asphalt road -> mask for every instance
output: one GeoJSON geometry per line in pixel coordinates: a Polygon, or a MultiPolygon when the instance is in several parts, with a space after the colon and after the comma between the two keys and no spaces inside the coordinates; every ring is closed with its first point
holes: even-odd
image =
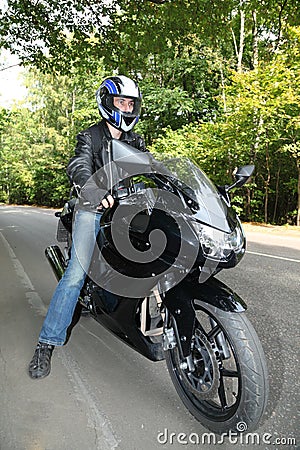
{"type": "Polygon", "coordinates": [[[0,450],[104,450],[108,449],[135,450],[212,448],[287,449],[297,448],[297,423],[297,414],[299,383],[299,335],[300,251],[299,238],[274,236],[269,233],[248,233],[248,253],[235,269],[222,273],[218,276],[235,290],[248,303],[248,316],[254,325],[261,340],[267,357],[270,377],[270,397],[267,410],[254,441],[246,442],[236,441],[198,445],[193,444],[207,432],[183,407],[169,378],[164,362],[154,363],[147,360],[111,335],[91,318],[82,317],[74,329],[69,344],[54,351],[51,376],[43,380],[32,381],[27,374],[27,366],[32,356],[38,334],[56,282],[44,256],[44,247],[55,242],[56,220],[52,210],[26,207],[0,206],[0,312],[0,450]]]}

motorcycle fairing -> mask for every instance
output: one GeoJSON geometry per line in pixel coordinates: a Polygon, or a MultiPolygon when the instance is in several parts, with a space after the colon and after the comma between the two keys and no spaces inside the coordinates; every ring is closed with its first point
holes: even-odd
{"type": "MultiPolygon", "coordinates": [[[[165,293],[162,298],[163,303],[174,318],[181,348],[183,357],[189,357],[190,351],[195,319],[195,311],[193,305],[194,299],[198,299],[215,307],[225,311],[239,313],[247,309],[245,302],[234,292],[223,283],[215,278],[210,278],[204,283],[200,284],[187,277],[180,283],[165,293]]],[[[164,359],[162,344],[150,342],[141,332],[136,322],[136,315],[142,299],[136,299],[123,297],[112,294],[96,286],[92,293],[93,311],[96,317],[97,321],[115,334],[126,343],[138,351],[152,361],[158,361],[164,359]]]]}
{"type": "Polygon", "coordinates": [[[98,287],[91,294],[93,308],[93,312],[97,321],[131,347],[133,348],[151,361],[159,361],[165,359],[162,344],[158,342],[152,342],[145,336],[141,332],[136,321],[137,312],[143,299],[135,299],[118,296],[110,293],[98,287]]]}

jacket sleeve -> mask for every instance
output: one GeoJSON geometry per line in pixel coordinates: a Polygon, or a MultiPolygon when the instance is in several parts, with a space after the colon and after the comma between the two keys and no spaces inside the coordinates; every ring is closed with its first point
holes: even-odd
{"type": "Polygon", "coordinates": [[[146,147],[144,139],[139,135],[136,135],[135,142],[136,140],[136,148],[141,151],[144,152],[149,152],[149,151],[146,147]]]}
{"type": "Polygon", "coordinates": [[[75,150],[75,155],[70,160],[67,167],[67,174],[71,182],[74,186],[78,195],[83,200],[83,204],[98,205],[106,193],[106,190],[100,187],[94,172],[95,172],[94,163],[91,134],[87,131],[83,131],[77,135],[77,144],[75,150]]]}
{"type": "Polygon", "coordinates": [[[78,188],[82,188],[88,179],[92,176],[93,172],[93,155],[92,148],[91,135],[87,132],[82,132],[77,135],[77,144],[75,150],[75,154],[70,160],[67,167],[67,174],[71,182],[78,188]]]}

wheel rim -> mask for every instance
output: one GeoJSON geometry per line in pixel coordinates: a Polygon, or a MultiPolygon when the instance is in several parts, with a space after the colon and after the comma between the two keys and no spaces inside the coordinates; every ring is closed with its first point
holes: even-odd
{"type": "Polygon", "coordinates": [[[180,364],[180,361],[178,349],[175,353],[176,362],[179,378],[180,376],[182,382],[188,389],[192,391],[195,396],[200,399],[205,399],[217,394],[219,383],[219,378],[218,374],[219,370],[216,355],[210,343],[200,329],[196,327],[192,342],[192,358],[195,369],[192,373],[180,364]]]}
{"type": "Polygon", "coordinates": [[[215,317],[207,310],[197,305],[196,319],[192,344],[192,355],[194,363],[196,362],[196,371],[191,375],[187,375],[187,371],[180,366],[179,353],[177,347],[172,350],[170,354],[173,365],[174,374],[186,397],[201,413],[211,420],[216,421],[223,421],[227,420],[234,415],[239,405],[241,396],[242,383],[238,360],[233,346],[231,340],[216,317],[215,317]],[[223,333],[228,348],[230,353],[230,358],[225,359],[217,339],[223,333]],[[197,357],[199,350],[202,358],[197,357]],[[206,363],[204,369],[202,363],[206,363]],[[203,383],[199,380],[203,378],[203,383]],[[198,360],[201,364],[197,364],[198,360]]]}

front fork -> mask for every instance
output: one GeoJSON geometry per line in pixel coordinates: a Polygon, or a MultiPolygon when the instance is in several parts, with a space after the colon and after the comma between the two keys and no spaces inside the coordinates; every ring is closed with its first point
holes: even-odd
{"type": "MultiPolygon", "coordinates": [[[[171,350],[177,346],[179,351],[180,359],[180,368],[189,372],[194,372],[195,368],[193,357],[191,353],[192,347],[192,341],[189,348],[189,354],[185,356],[183,344],[185,341],[180,334],[179,330],[178,325],[175,318],[170,316],[170,312],[166,309],[166,316],[164,333],[163,338],[163,347],[164,351],[171,350]]],[[[221,355],[223,360],[230,358],[231,354],[223,332],[219,332],[215,338],[218,350],[221,355]]],[[[218,324],[214,320],[210,318],[210,322],[212,329],[218,324]]]]}
{"type": "Polygon", "coordinates": [[[185,357],[183,353],[183,350],[180,337],[178,330],[177,324],[175,320],[170,318],[170,314],[168,310],[166,310],[166,319],[165,324],[169,323],[171,326],[164,328],[163,343],[163,347],[164,351],[171,350],[177,346],[179,350],[181,364],[180,365],[183,370],[187,369],[191,372],[195,371],[195,367],[191,353],[185,357]],[[172,319],[172,324],[171,322],[172,319]]]}
{"type": "Polygon", "coordinates": [[[169,295],[165,297],[164,302],[166,309],[164,336],[163,344],[164,350],[169,350],[177,346],[179,351],[181,364],[182,369],[187,369],[192,372],[195,368],[191,351],[192,336],[193,336],[195,321],[195,311],[191,301],[186,301],[186,299],[179,294],[181,294],[180,289],[177,288],[173,295],[169,295]]]}
{"type": "MultiPolygon", "coordinates": [[[[231,355],[228,344],[227,343],[223,332],[219,332],[216,336],[215,340],[219,351],[221,353],[223,361],[224,360],[229,359],[231,355]]],[[[217,324],[211,317],[210,319],[210,323],[212,327],[212,329],[217,326],[217,324]]]]}
{"type": "MultiPolygon", "coordinates": [[[[213,277],[202,284],[194,283],[186,279],[165,293],[163,302],[169,312],[166,316],[165,324],[166,324],[164,336],[164,349],[167,350],[173,348],[177,345],[179,350],[181,363],[188,369],[194,371],[194,365],[191,353],[192,347],[192,340],[195,327],[196,316],[193,303],[194,299],[198,299],[203,302],[225,311],[238,313],[244,311],[247,307],[241,298],[223,283],[213,277]]],[[[228,359],[231,355],[223,333],[220,330],[215,337],[215,341],[223,359],[228,359]]],[[[210,320],[212,329],[218,326],[216,322],[211,318],[210,320]]]]}

